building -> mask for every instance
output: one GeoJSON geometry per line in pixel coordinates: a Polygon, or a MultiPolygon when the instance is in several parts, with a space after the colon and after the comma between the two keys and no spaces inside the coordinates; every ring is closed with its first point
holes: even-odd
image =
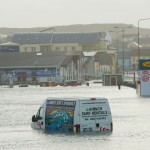
{"type": "Polygon", "coordinates": [[[138,64],[138,60],[141,59],[150,59],[150,46],[149,48],[147,47],[141,47],[140,50],[140,56],[139,58],[138,50],[139,49],[135,48],[132,49],[130,57],[131,57],[130,60],[131,67],[135,70],[137,70],[138,64]]]}
{"type": "Polygon", "coordinates": [[[19,52],[19,48],[20,44],[15,43],[11,42],[7,42],[7,43],[0,44],[0,52],[2,53],[3,52],[7,53],[8,52],[19,52]]]}
{"type": "MultiPolygon", "coordinates": [[[[150,37],[148,36],[143,36],[145,37],[141,36],[139,38],[139,46],[142,47],[150,47],[150,43],[149,40],[150,42],[150,37]]],[[[129,45],[128,47],[132,49],[133,48],[137,47],[138,49],[138,38],[135,38],[129,45]]]]}
{"type": "Polygon", "coordinates": [[[138,62],[139,59],[149,59],[150,57],[150,36],[140,36],[139,39],[139,44],[138,42],[138,38],[136,37],[132,42],[128,44],[128,48],[129,48],[131,52],[130,57],[130,67],[135,70],[137,70],[138,62]]]}
{"type": "Polygon", "coordinates": [[[6,73],[10,71],[20,76],[19,80],[23,80],[26,81],[27,79],[22,77],[27,73],[32,74],[32,80],[37,80],[37,76],[50,76],[55,75],[54,79],[55,81],[76,80],[81,80],[87,76],[99,77],[101,72],[106,71],[104,72],[114,73],[116,69],[116,50],[108,50],[111,39],[107,32],[96,32],[74,33],[58,33],[54,32],[50,33],[38,32],[35,33],[17,33],[13,35],[12,41],[18,44],[19,48],[19,53],[9,54],[9,53],[1,55],[1,62],[0,66],[1,72],[5,71],[6,73]],[[83,52],[91,52],[96,51],[95,56],[90,58],[84,58],[83,52]],[[104,63],[99,59],[111,60],[109,64],[104,63]],[[36,53],[42,53],[42,56],[37,56],[36,53]],[[26,70],[24,74],[21,76],[23,70],[26,70]],[[96,55],[99,53],[101,55],[96,55]],[[102,58],[106,56],[106,58],[102,58]]]}
{"type": "Polygon", "coordinates": [[[82,56],[83,56],[82,52],[77,52],[57,51],[51,51],[46,53],[42,53],[41,55],[36,55],[39,53],[28,53],[24,52],[20,53],[2,53],[0,56],[0,70],[1,78],[4,74],[6,75],[11,74],[14,76],[14,80],[17,82],[30,82],[35,83],[35,82],[42,77],[47,77],[47,80],[52,81],[59,82],[67,80],[82,80],[82,68],[81,64],[82,56]]]}
{"type": "Polygon", "coordinates": [[[31,33],[18,33],[14,34],[12,41],[16,43],[20,44],[20,52],[47,52],[52,50],[53,51],[92,51],[107,50],[109,44],[111,39],[108,33],[106,32],[93,32],[67,33],[59,33],[53,32],[49,33],[39,32],[35,33],[33,32],[31,33]]]}

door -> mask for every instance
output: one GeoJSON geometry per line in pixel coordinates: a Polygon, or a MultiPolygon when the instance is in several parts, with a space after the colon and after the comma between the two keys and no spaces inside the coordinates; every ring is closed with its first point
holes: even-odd
{"type": "Polygon", "coordinates": [[[44,129],[44,108],[42,107],[40,107],[36,115],[37,122],[35,122],[36,124],[36,128],[39,129],[44,129]]]}
{"type": "Polygon", "coordinates": [[[80,114],[80,130],[81,132],[85,132],[94,131],[96,127],[95,126],[95,120],[96,122],[95,118],[95,115],[93,113],[93,108],[95,108],[95,102],[91,100],[92,101],[86,100],[80,100],[80,104],[79,108],[80,114]]]}
{"type": "Polygon", "coordinates": [[[114,85],[116,85],[116,77],[111,77],[111,83],[112,87],[114,85]]]}

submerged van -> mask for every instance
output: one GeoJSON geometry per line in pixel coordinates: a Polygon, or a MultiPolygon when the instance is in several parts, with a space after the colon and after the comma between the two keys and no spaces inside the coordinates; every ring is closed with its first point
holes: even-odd
{"type": "Polygon", "coordinates": [[[32,128],[53,131],[67,131],[80,132],[97,131],[101,132],[102,131],[112,131],[113,129],[112,117],[111,112],[108,101],[106,98],[56,98],[48,97],[44,102],[39,109],[37,113],[37,114],[32,117],[32,125],[31,123],[32,128]]]}

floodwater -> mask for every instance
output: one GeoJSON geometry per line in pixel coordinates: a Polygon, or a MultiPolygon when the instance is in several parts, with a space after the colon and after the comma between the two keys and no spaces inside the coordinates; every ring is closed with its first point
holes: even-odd
{"type": "Polygon", "coordinates": [[[90,86],[66,87],[56,86],[58,87],[41,87],[37,86],[21,87],[16,86],[13,88],[9,88],[5,86],[0,87],[0,150],[51,150],[49,149],[56,150],[108,150],[150,150],[150,98],[146,98],[138,97],[135,89],[127,87],[122,86],[120,91],[117,86],[111,86],[113,87],[105,86],[105,87],[100,84],[91,84],[90,82],[90,86]],[[31,128],[31,117],[35,114],[45,98],[50,97],[54,97],[56,96],[60,97],[63,96],[68,96],[101,97],[105,97],[109,99],[113,120],[113,132],[107,133],[84,133],[80,134],[74,133],[62,133],[52,134],[37,130],[31,128]]]}

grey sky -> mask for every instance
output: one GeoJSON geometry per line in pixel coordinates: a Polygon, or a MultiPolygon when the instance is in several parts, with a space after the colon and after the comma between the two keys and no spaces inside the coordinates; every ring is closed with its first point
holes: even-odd
{"type": "MultiPolygon", "coordinates": [[[[144,18],[150,18],[150,0],[0,0],[0,27],[21,27],[19,28],[26,27],[47,27],[61,25],[79,24],[108,23],[123,23],[132,24],[137,26],[139,19],[144,18]]],[[[140,26],[150,28],[150,20],[140,21],[140,26]]]]}

